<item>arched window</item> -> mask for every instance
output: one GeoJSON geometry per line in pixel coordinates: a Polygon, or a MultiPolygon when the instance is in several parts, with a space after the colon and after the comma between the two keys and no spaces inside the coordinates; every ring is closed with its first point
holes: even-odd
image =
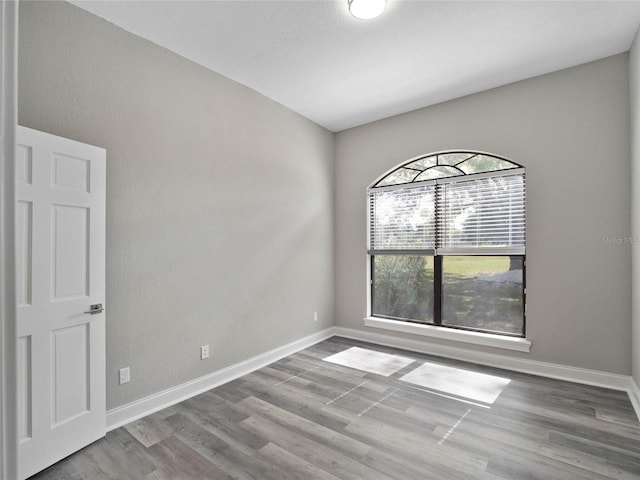
{"type": "Polygon", "coordinates": [[[373,317],[521,337],[525,335],[525,169],[513,161],[491,154],[468,151],[449,151],[431,154],[410,160],[383,175],[369,187],[369,220],[368,253],[370,257],[370,295],[369,316],[373,317]]]}

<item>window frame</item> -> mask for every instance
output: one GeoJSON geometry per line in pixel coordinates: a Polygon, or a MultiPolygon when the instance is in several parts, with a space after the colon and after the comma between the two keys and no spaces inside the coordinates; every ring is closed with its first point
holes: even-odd
{"type": "Polygon", "coordinates": [[[464,334],[471,334],[474,339],[471,343],[487,344],[494,346],[491,341],[485,343],[484,336],[497,337],[497,340],[513,340],[517,343],[505,342],[505,348],[529,352],[531,342],[526,339],[527,326],[526,253],[526,174],[524,166],[504,157],[486,152],[463,150],[448,150],[415,157],[389,170],[375,180],[367,189],[367,314],[365,325],[403,331],[414,330],[404,325],[397,329],[391,327],[398,323],[415,326],[415,333],[445,338],[450,335],[433,334],[433,329],[454,331],[464,334]],[[523,223],[523,247],[497,247],[493,246],[471,247],[439,248],[438,227],[436,225],[436,243],[434,249],[372,249],[372,192],[412,188],[423,186],[428,183],[435,185],[436,197],[439,185],[493,177],[521,175],[523,180],[522,197],[524,218],[523,223]],[[522,273],[522,333],[492,331],[468,326],[442,324],[443,304],[443,257],[448,256],[521,256],[523,260],[522,273]],[[433,260],[433,300],[434,306],[433,323],[427,323],[414,319],[395,318],[373,313],[375,294],[374,276],[375,272],[375,259],[376,255],[398,255],[431,256],[433,260]],[[460,175],[414,181],[425,172],[416,172],[412,180],[390,185],[377,186],[395,172],[419,160],[436,157],[436,164],[424,169],[440,166],[439,156],[449,154],[466,154],[471,155],[457,163],[463,163],[478,155],[490,157],[510,163],[515,167],[476,173],[464,173],[460,175]]]}

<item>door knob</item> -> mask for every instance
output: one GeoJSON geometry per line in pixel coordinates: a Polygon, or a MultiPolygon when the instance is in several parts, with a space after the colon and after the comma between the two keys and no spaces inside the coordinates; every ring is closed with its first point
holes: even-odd
{"type": "Polygon", "coordinates": [[[90,310],[83,313],[87,314],[96,314],[100,313],[104,311],[102,304],[94,304],[90,306],[90,310]]]}

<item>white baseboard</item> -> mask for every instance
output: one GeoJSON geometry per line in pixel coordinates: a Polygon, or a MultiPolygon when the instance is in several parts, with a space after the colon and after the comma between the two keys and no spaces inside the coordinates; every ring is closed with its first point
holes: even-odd
{"type": "Polygon", "coordinates": [[[630,381],[629,397],[636,414],[640,421],[640,389],[632,377],[630,381]]]}
{"type": "Polygon", "coordinates": [[[107,412],[107,432],[238,378],[331,337],[338,336],[401,349],[469,362],[519,372],[627,392],[637,415],[640,420],[640,390],[630,376],[621,375],[495,354],[447,346],[382,334],[341,327],[331,327],[324,330],[207,375],[113,409],[107,412]]]}
{"type": "Polygon", "coordinates": [[[489,366],[551,378],[616,390],[630,392],[630,377],[628,376],[597,371],[525,359],[504,355],[500,355],[455,347],[441,345],[428,342],[409,339],[389,335],[339,327],[335,327],[334,331],[335,335],[397,348],[489,366]]]}
{"type": "Polygon", "coordinates": [[[438,326],[374,317],[364,317],[364,326],[397,332],[406,333],[416,336],[423,336],[458,342],[523,352],[530,352],[531,345],[531,341],[524,338],[515,337],[503,335],[498,335],[466,330],[450,328],[443,328],[438,326]]]}
{"type": "Polygon", "coordinates": [[[107,411],[107,432],[112,430],[216,387],[259,369],[285,357],[306,348],[335,335],[334,326],[326,329],[233,365],[190,381],[107,411]]]}

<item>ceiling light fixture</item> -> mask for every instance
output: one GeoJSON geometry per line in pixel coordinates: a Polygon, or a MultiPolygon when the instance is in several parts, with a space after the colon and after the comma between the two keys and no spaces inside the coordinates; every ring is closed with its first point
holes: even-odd
{"type": "Polygon", "coordinates": [[[386,6],[386,0],[348,0],[348,5],[351,15],[356,18],[365,20],[374,18],[382,14],[386,6]]]}

